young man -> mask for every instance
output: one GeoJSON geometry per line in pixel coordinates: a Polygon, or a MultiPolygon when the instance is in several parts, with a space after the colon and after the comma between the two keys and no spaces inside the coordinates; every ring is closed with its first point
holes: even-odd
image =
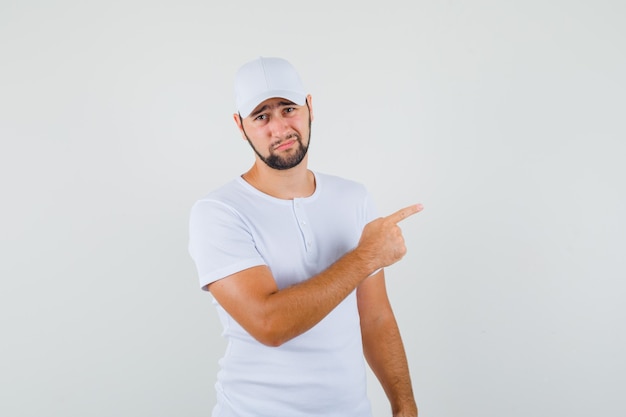
{"type": "Polygon", "coordinates": [[[313,112],[311,96],[306,94],[296,70],[285,60],[278,58],[259,58],[242,66],[236,74],[235,87],[237,112],[233,117],[242,136],[255,151],[255,162],[249,171],[198,201],[192,208],[190,223],[190,252],[197,265],[201,287],[212,294],[228,343],[216,384],[217,402],[212,417],[297,417],[301,416],[338,417],[371,417],[371,412],[366,393],[365,357],[389,399],[394,416],[417,416],[405,352],[385,288],[384,268],[400,260],[406,251],[398,222],[422,209],[421,205],[409,206],[387,217],[376,218],[371,198],[361,184],[311,171],[307,167],[313,112]]]}

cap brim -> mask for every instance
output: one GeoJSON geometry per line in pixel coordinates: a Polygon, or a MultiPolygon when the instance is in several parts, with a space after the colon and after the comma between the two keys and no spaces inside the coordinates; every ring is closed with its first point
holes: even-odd
{"type": "Polygon", "coordinates": [[[240,105],[238,110],[242,117],[248,117],[255,108],[264,101],[271,98],[284,98],[300,106],[305,104],[306,100],[306,94],[298,92],[283,90],[274,90],[272,91],[266,91],[259,95],[258,95],[244,103],[240,105]]]}

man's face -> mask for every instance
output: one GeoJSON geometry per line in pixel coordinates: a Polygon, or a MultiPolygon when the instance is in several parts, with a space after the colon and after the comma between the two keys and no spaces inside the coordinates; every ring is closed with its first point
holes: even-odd
{"type": "MultiPolygon", "coordinates": [[[[311,113],[309,105],[300,106],[288,100],[281,98],[272,98],[262,102],[244,120],[237,116],[235,119],[244,137],[249,143],[259,158],[269,167],[278,170],[284,170],[292,168],[300,164],[306,155],[310,141],[311,113]]],[[[310,97],[306,97],[308,103],[310,97]]]]}

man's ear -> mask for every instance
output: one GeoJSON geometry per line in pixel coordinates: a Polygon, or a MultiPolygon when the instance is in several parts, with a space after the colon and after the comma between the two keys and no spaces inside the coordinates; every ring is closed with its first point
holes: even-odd
{"type": "Polygon", "coordinates": [[[243,126],[243,121],[239,113],[234,113],[233,116],[233,118],[244,140],[247,140],[243,126]]]}
{"type": "Polygon", "coordinates": [[[312,98],[310,94],[306,96],[306,103],[308,107],[310,116],[310,120],[313,121],[314,117],[313,112],[312,102],[312,98]]]}

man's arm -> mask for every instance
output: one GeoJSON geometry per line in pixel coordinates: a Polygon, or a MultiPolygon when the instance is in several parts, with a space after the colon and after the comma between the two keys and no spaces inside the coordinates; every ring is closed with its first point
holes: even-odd
{"type": "Polygon", "coordinates": [[[394,417],[417,417],[418,412],[414,397],[405,351],[395,317],[389,302],[386,290],[384,272],[382,271],[364,281],[357,289],[357,299],[360,317],[364,352],[367,362],[381,384],[390,402],[394,417]]]}
{"type": "Polygon", "coordinates": [[[393,264],[402,258],[406,251],[401,231],[397,223],[422,209],[421,205],[412,205],[389,216],[372,221],[364,229],[358,245],[355,249],[345,255],[323,272],[299,284],[280,290],[278,289],[269,269],[264,266],[254,267],[234,274],[210,284],[208,288],[219,303],[242,327],[261,343],[271,346],[277,346],[309,330],[326,316],[366,278],[377,269],[393,264]]]}

